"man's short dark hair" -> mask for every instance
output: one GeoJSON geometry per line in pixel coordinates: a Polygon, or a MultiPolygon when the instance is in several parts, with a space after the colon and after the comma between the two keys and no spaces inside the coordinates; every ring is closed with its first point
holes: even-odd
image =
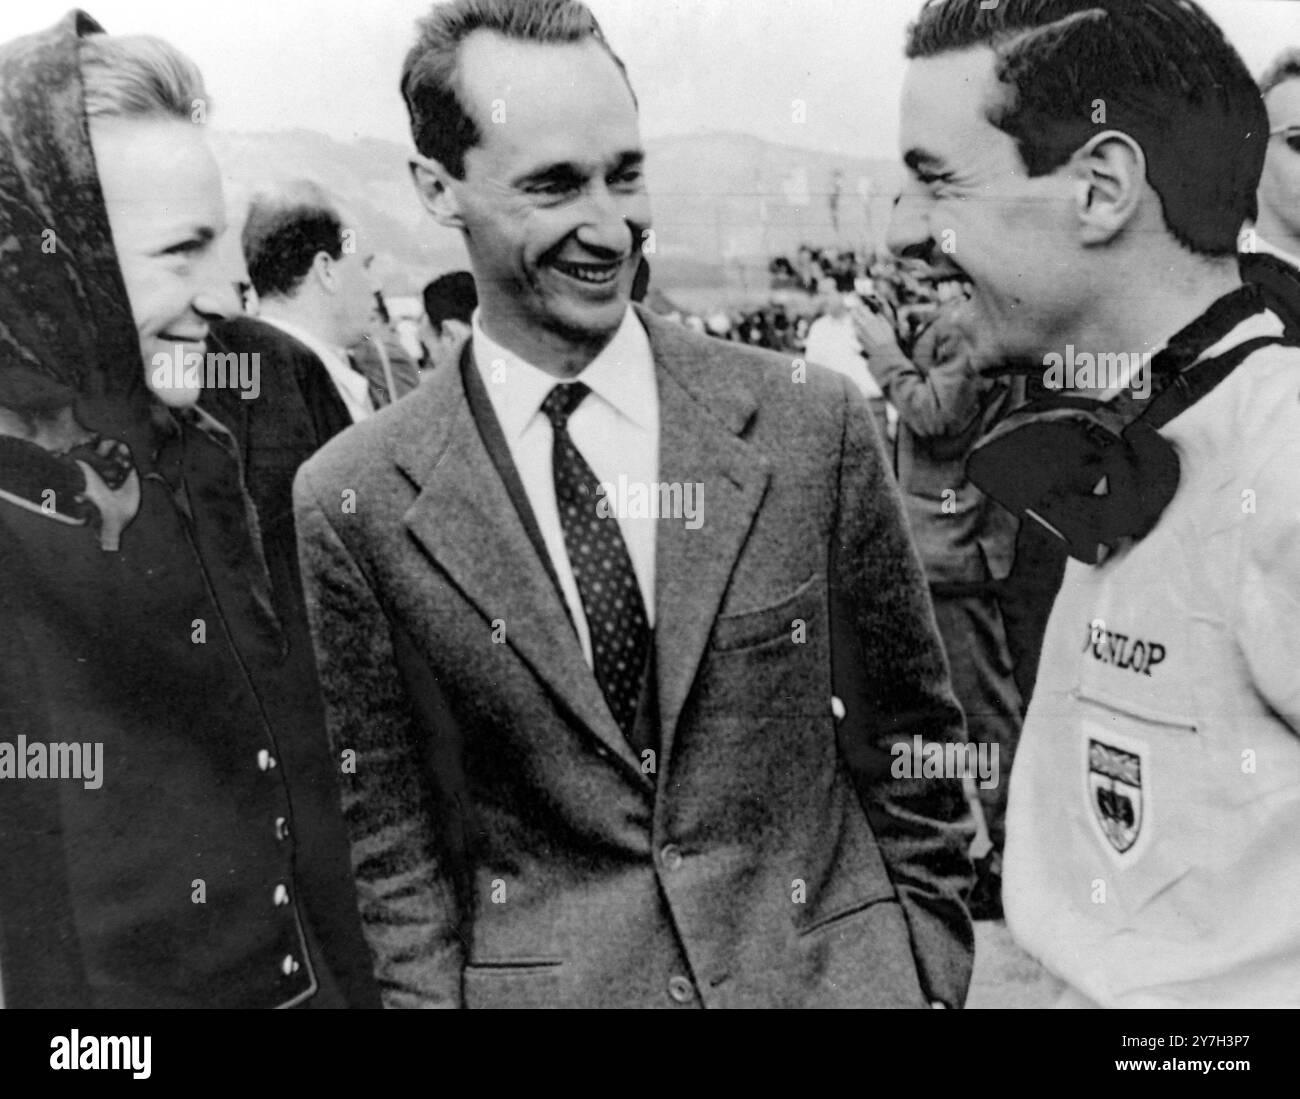
{"type": "Polygon", "coordinates": [[[469,326],[474,311],[477,306],[477,293],[473,277],[469,272],[459,271],[443,275],[432,281],[424,288],[423,295],[425,313],[434,329],[439,331],[445,320],[458,320],[469,326]]]}
{"type": "Polygon", "coordinates": [[[456,179],[464,178],[464,154],[481,140],[481,130],[465,102],[458,72],[459,47],[475,31],[488,30],[517,41],[545,44],[581,43],[591,38],[604,48],[627,80],[626,66],[610,47],[593,13],[577,0],[454,0],[439,4],[417,25],[418,39],[405,58],[400,87],[408,108],[415,145],[420,154],[438,162],[456,179]]]}
{"type": "Polygon", "coordinates": [[[1145,151],[1148,181],[1161,199],[1166,223],[1176,240],[1196,253],[1217,256],[1234,255],[1242,224],[1257,217],[1256,191],[1265,159],[1268,127],[1261,96],[1244,63],[1217,26],[1193,0],[1001,0],[992,8],[977,0],[928,0],[908,33],[907,57],[926,58],[978,46],[992,47],[997,57],[997,76],[1008,92],[1000,104],[989,105],[988,121],[1014,139],[1031,177],[1059,169],[1094,134],[1113,128],[1130,135],[1145,151]]]}
{"type": "Polygon", "coordinates": [[[323,252],[336,260],[341,258],[343,247],[343,224],[336,205],[324,189],[309,181],[297,181],[254,195],[241,236],[249,276],[260,297],[292,294],[308,273],[317,255],[323,252]]]}
{"type": "Polygon", "coordinates": [[[1259,81],[1261,95],[1265,96],[1279,85],[1289,80],[1300,78],[1300,48],[1294,47],[1286,50],[1275,58],[1259,81]]]}

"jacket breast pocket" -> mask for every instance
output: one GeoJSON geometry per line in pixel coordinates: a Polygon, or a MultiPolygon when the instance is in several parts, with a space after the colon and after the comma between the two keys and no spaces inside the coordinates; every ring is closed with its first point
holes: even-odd
{"type": "Polygon", "coordinates": [[[739,651],[759,647],[775,641],[789,642],[796,638],[800,622],[806,626],[821,615],[823,577],[818,573],[804,581],[791,593],[768,606],[744,613],[720,616],[716,619],[709,646],[713,651],[722,653],[739,651]]]}
{"type": "Polygon", "coordinates": [[[738,614],[718,616],[692,694],[697,711],[747,725],[751,735],[784,735],[791,752],[814,751],[823,731],[820,725],[807,719],[812,715],[825,718],[830,726],[831,690],[825,583],[823,576],[814,575],[768,606],[738,614]]]}
{"type": "Polygon", "coordinates": [[[541,961],[533,963],[485,964],[469,964],[464,967],[462,978],[463,1001],[466,1008],[560,1008],[562,962],[541,961]]]}

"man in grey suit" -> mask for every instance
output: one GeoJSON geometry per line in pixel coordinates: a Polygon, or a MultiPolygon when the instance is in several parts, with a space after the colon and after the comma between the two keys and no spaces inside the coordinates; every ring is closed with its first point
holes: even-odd
{"type": "Polygon", "coordinates": [[[457,0],[433,8],[401,79],[417,147],[413,180],[434,220],[464,232],[481,301],[460,363],[327,446],[301,469],[295,487],[301,560],[334,746],[340,757],[364,925],[388,1006],[959,1006],[970,977],[968,824],[958,781],[922,771],[918,749],[965,741],[924,582],[865,400],[832,372],[695,336],[628,303],[650,217],[636,104],[624,71],[586,7],[571,0],[457,0]]]}

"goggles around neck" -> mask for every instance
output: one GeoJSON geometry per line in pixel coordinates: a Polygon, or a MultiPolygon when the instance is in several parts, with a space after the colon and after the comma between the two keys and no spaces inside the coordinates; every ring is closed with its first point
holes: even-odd
{"type": "Polygon", "coordinates": [[[1087,564],[1099,565],[1125,542],[1138,540],[1150,532],[1176,493],[1181,469],[1176,449],[1158,430],[1206,395],[1257,349],[1281,341],[1276,336],[1250,340],[1210,360],[1203,353],[1244,321],[1266,309],[1258,287],[1245,286],[1217,301],[1203,316],[1176,335],[1151,362],[1152,393],[1145,401],[1130,388],[1108,401],[1056,394],[1040,399],[1009,415],[973,449],[966,467],[971,482],[1012,513],[1037,522],[1066,544],[1069,555],[1087,564]]]}

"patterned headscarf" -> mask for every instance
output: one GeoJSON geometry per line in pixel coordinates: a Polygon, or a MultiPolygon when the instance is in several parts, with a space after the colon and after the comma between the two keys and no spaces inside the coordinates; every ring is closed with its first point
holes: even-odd
{"type": "Polygon", "coordinates": [[[0,45],[0,404],[15,410],[53,410],[79,400],[79,421],[99,432],[118,428],[148,403],[138,338],[115,251],[89,138],[78,55],[78,38],[103,31],[85,12],[72,11],[52,29],[0,45]]]}
{"type": "MultiPolygon", "coordinates": [[[[139,502],[139,476],[151,468],[161,441],[179,429],[148,391],[136,328],[114,246],[89,135],[79,57],[79,39],[104,31],[90,16],[74,9],[52,29],[0,45],[0,405],[15,413],[48,416],[66,408],[93,438],[63,455],[53,455],[22,439],[0,434],[0,498],[63,522],[97,528],[103,549],[116,550],[121,531],[135,518],[139,502]]],[[[222,435],[225,431],[204,416],[200,429],[222,435]]]]}

